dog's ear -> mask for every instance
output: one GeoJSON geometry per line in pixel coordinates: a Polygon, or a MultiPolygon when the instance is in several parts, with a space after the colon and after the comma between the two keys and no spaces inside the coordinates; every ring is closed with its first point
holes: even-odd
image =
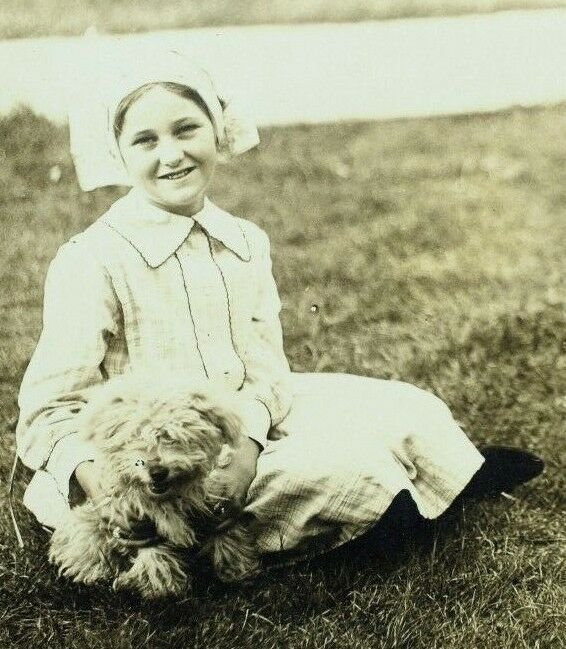
{"type": "Polygon", "coordinates": [[[219,404],[211,405],[207,403],[198,406],[196,409],[217,428],[221,436],[223,442],[230,444],[236,443],[242,433],[243,428],[243,424],[239,416],[232,409],[226,408],[219,404]]]}
{"type": "Polygon", "coordinates": [[[82,438],[86,440],[100,439],[101,440],[110,438],[128,421],[139,411],[138,401],[136,393],[128,390],[128,384],[125,379],[119,377],[96,385],[85,391],[85,403],[76,421],[78,430],[82,438]]]}

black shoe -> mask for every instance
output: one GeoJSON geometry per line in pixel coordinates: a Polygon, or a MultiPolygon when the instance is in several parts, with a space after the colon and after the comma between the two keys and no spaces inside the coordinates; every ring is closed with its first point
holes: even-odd
{"type": "Polygon", "coordinates": [[[541,474],[544,469],[544,461],[532,453],[515,448],[494,446],[488,446],[479,450],[485,458],[485,462],[469,483],[462,494],[466,497],[486,497],[504,492],[508,493],[518,486],[527,482],[541,474]]]}

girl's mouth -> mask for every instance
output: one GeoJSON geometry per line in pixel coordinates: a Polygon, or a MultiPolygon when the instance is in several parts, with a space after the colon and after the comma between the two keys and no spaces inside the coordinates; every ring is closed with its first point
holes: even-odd
{"type": "Polygon", "coordinates": [[[184,169],[166,174],[161,175],[157,178],[168,180],[176,180],[181,179],[189,175],[196,167],[189,167],[184,169]]]}

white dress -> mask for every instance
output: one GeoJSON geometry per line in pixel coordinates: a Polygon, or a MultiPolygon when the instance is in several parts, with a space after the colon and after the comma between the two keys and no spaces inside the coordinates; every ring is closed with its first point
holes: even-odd
{"type": "Polygon", "coordinates": [[[291,374],[284,354],[279,316],[280,303],[271,269],[268,238],[256,225],[234,217],[208,202],[191,220],[150,206],[133,192],[116,202],[95,224],[63,246],[50,267],[46,283],[43,331],[20,388],[20,417],[17,430],[18,454],[35,473],[23,501],[43,525],[56,528],[68,510],[69,479],[78,463],[94,458],[94,450],[77,436],[75,420],[92,385],[130,370],[158,375],[159,371],[188,373],[216,380],[248,397],[246,432],[265,447],[259,458],[257,476],[251,486],[247,509],[256,519],[261,550],[267,554],[279,551],[310,552],[324,537],[332,546],[358,535],[376,522],[400,490],[409,490],[423,516],[433,518],[445,510],[481,465],[483,459],[454,421],[447,407],[437,398],[406,383],[335,374],[291,374]],[[278,441],[266,441],[270,424],[287,437],[278,441]]]}
{"type": "Polygon", "coordinates": [[[337,546],[362,534],[377,522],[400,491],[408,490],[423,518],[435,518],[445,511],[483,463],[483,458],[455,421],[446,405],[435,396],[407,383],[341,374],[293,374],[294,397],[291,412],[278,427],[285,437],[270,442],[259,457],[257,475],[250,488],[246,511],[255,518],[260,550],[269,555],[280,552],[294,560],[307,557],[337,546]]]}

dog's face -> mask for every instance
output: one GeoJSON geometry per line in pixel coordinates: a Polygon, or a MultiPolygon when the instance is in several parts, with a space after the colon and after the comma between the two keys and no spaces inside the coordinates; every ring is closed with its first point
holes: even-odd
{"type": "Polygon", "coordinates": [[[118,488],[137,488],[153,499],[162,500],[186,494],[189,487],[197,498],[196,490],[201,486],[200,498],[204,498],[204,479],[216,465],[216,461],[223,446],[236,443],[242,434],[238,412],[238,401],[234,396],[207,385],[179,387],[179,382],[148,385],[130,378],[123,378],[108,382],[83,410],[81,430],[84,437],[97,443],[118,488]]]}
{"type": "Polygon", "coordinates": [[[212,468],[219,449],[222,431],[207,418],[195,411],[190,409],[177,419],[171,419],[164,425],[159,425],[156,421],[132,422],[123,425],[112,435],[105,440],[102,447],[108,463],[124,488],[126,486],[141,488],[154,499],[161,500],[182,494],[188,485],[201,482],[212,468]]]}

